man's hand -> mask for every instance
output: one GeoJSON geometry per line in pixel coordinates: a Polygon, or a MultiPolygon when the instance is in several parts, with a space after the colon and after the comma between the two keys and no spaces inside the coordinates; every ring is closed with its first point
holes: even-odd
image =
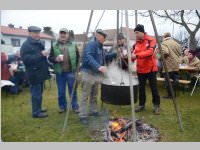
{"type": "Polygon", "coordinates": [[[122,52],[122,48],[120,47],[117,48],[118,53],[121,53],[122,52]]]}
{"type": "Polygon", "coordinates": [[[104,74],[107,72],[107,67],[105,66],[101,66],[97,69],[104,74]]]}
{"type": "Polygon", "coordinates": [[[41,52],[43,56],[47,57],[48,55],[48,50],[44,50],[41,52]]]}
{"type": "Polygon", "coordinates": [[[58,62],[62,62],[63,61],[61,57],[59,56],[57,56],[55,60],[58,62]]]}

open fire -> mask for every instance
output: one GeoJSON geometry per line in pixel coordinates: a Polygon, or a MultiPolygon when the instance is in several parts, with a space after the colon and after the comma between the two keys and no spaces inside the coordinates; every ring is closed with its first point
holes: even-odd
{"type": "MultiPolygon", "coordinates": [[[[103,126],[99,125],[102,123],[98,122],[95,122],[95,124],[93,124],[93,129],[90,130],[91,136],[94,141],[103,142],[132,142],[133,129],[132,128],[132,122],[130,119],[121,117],[115,117],[104,120],[105,122],[101,125],[103,126]]],[[[139,142],[155,142],[160,141],[160,135],[159,130],[152,125],[146,123],[142,120],[141,119],[137,119],[136,122],[136,141],[139,142]]]]}
{"type": "Polygon", "coordinates": [[[102,130],[102,132],[104,132],[105,141],[112,142],[125,142],[130,140],[131,139],[132,131],[132,122],[127,119],[123,118],[120,118],[116,119],[110,119],[108,125],[105,130],[102,130]]]}
{"type": "MultiPolygon", "coordinates": [[[[100,131],[103,133],[104,137],[104,141],[109,142],[131,142],[132,140],[132,132],[133,134],[132,125],[132,121],[131,121],[127,118],[111,118],[107,124],[107,127],[100,131]]],[[[155,142],[160,140],[160,135],[159,130],[154,127],[153,126],[148,124],[141,120],[136,120],[136,141],[141,142],[155,142]]]]}

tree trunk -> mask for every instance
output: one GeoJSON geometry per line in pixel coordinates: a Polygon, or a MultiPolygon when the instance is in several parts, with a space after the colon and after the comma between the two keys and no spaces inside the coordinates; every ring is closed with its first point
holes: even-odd
{"type": "Polygon", "coordinates": [[[194,49],[195,51],[197,44],[197,40],[196,42],[195,34],[190,34],[189,41],[189,47],[190,49],[194,49]]]}

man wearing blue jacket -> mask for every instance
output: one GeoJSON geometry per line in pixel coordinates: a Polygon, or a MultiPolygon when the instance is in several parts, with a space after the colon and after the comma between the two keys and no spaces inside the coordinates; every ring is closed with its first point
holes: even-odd
{"type": "Polygon", "coordinates": [[[83,56],[81,69],[82,77],[82,94],[80,102],[80,114],[79,112],[80,122],[83,124],[87,124],[88,122],[87,104],[87,100],[90,96],[89,116],[99,116],[98,108],[97,106],[98,86],[98,82],[103,76],[107,71],[107,67],[105,65],[105,61],[113,58],[117,56],[117,53],[113,52],[114,53],[105,54],[104,50],[103,49],[103,44],[105,40],[107,35],[103,30],[99,29],[98,29],[95,36],[86,46],[83,56]]]}

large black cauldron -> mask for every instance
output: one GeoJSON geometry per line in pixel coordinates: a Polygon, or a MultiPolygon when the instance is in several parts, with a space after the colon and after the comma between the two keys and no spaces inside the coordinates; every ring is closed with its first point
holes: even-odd
{"type": "MultiPolygon", "coordinates": [[[[101,100],[106,103],[108,104],[119,105],[129,105],[131,104],[130,95],[130,86],[110,85],[102,83],[101,86],[101,100]]],[[[137,85],[133,87],[134,93],[134,103],[136,103],[138,98],[138,87],[137,85]]]]}

